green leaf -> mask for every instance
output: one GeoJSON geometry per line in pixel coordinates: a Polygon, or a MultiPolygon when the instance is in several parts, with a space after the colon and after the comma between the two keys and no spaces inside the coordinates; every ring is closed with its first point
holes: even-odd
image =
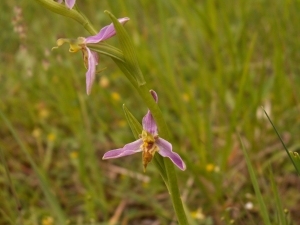
{"type": "Polygon", "coordinates": [[[249,157],[242,140],[240,136],[239,137],[240,141],[242,145],[243,154],[244,154],[246,161],[252,184],[256,195],[259,203],[260,211],[259,211],[263,219],[265,225],[271,225],[267,209],[261,193],[259,187],[258,181],[257,179],[253,168],[249,157]]]}
{"type": "Polygon", "coordinates": [[[138,86],[142,86],[146,83],[143,76],[138,63],[136,51],[132,41],[129,35],[123,26],[119,22],[113,14],[106,10],[105,13],[107,13],[110,17],[114,25],[123,53],[127,69],[133,74],[138,84],[138,86]]]}
{"type": "Polygon", "coordinates": [[[141,124],[138,121],[131,113],[125,105],[124,103],[123,108],[123,110],[125,114],[125,116],[130,127],[135,138],[138,139],[139,139],[139,134],[143,133],[142,132],[142,128],[143,129],[141,124]]]}
{"type": "Polygon", "coordinates": [[[94,51],[99,53],[105,55],[122,62],[125,63],[125,60],[122,51],[120,49],[116,48],[115,47],[103,42],[98,42],[100,43],[91,44],[87,44],[87,47],[94,51]]]}

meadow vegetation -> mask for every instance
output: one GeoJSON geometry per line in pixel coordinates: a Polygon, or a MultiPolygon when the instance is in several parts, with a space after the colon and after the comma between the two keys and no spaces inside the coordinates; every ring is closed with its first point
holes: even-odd
{"type": "MultiPolygon", "coordinates": [[[[241,225],[264,224],[299,224],[300,218],[300,180],[280,141],[261,106],[266,110],[289,150],[298,152],[300,145],[299,137],[300,131],[300,66],[300,0],[273,0],[231,1],[213,0],[195,1],[189,0],[167,1],[77,0],[78,5],[98,29],[112,22],[103,10],[110,10],[117,18],[128,16],[130,20],[125,26],[135,45],[141,69],[149,86],[159,94],[159,104],[170,131],[174,151],[180,154],[188,167],[184,172],[176,169],[182,198],[190,225],[236,224],[241,225]]],[[[19,1],[13,0],[0,2],[1,43],[0,84],[0,110],[4,117],[0,117],[0,224],[32,224],[53,225],[64,219],[67,224],[164,225],[177,223],[167,190],[156,168],[150,163],[144,174],[141,154],[102,162],[102,155],[108,150],[121,147],[135,139],[126,121],[122,107],[123,103],[140,122],[147,108],[120,70],[109,57],[101,55],[98,69],[107,68],[97,75],[91,94],[86,95],[85,72],[81,54],[70,54],[66,45],[52,51],[57,39],[64,37],[73,38],[90,36],[86,30],[73,20],[50,12],[35,1],[19,1]],[[22,210],[17,210],[20,203],[22,210]]],[[[118,39],[114,37],[106,42],[118,47],[118,39]]]]}

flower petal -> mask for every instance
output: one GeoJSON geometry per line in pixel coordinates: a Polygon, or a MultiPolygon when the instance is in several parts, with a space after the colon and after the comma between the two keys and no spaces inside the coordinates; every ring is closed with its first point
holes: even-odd
{"type": "Polygon", "coordinates": [[[95,79],[96,69],[96,65],[98,65],[98,57],[97,53],[92,51],[88,48],[86,48],[86,50],[88,54],[88,69],[86,73],[86,86],[87,94],[89,95],[91,91],[92,85],[95,79]]]}
{"type": "MultiPolygon", "coordinates": [[[[156,123],[149,109],[147,113],[144,117],[142,121],[143,127],[143,129],[147,131],[153,135],[157,135],[158,133],[158,131],[156,123]]],[[[156,102],[157,104],[158,100],[158,97],[155,91],[154,90],[150,90],[150,92],[152,96],[156,102]]]]}
{"type": "Polygon", "coordinates": [[[72,9],[75,4],[76,0],[65,0],[65,2],[66,6],[70,9],[72,9]]]}
{"type": "Polygon", "coordinates": [[[159,139],[156,141],[157,147],[158,145],[159,151],[158,152],[161,156],[170,158],[173,163],[179,168],[182,170],[184,170],[186,169],[186,165],[185,164],[181,158],[178,154],[172,151],[172,144],[165,140],[161,138],[157,138],[159,139]]]}
{"type": "Polygon", "coordinates": [[[62,0],[57,0],[58,3],[62,3],[62,0]]]}
{"type": "Polygon", "coordinates": [[[150,111],[148,110],[147,114],[144,116],[142,121],[143,129],[144,130],[148,131],[150,134],[154,135],[154,136],[158,134],[158,131],[156,123],[150,111]]]}
{"type": "Polygon", "coordinates": [[[113,150],[111,150],[105,153],[102,159],[106,159],[117,158],[134,154],[138,152],[140,152],[143,150],[139,147],[143,144],[143,141],[140,139],[137,140],[131,143],[127,144],[122,148],[113,150]]]}
{"type": "MultiPolygon", "coordinates": [[[[86,39],[86,43],[97,43],[101,41],[103,41],[115,35],[116,33],[113,23],[109,24],[111,25],[105,26],[105,27],[101,29],[99,33],[93,36],[87,37],[86,39]]],[[[119,22],[123,25],[130,19],[127,17],[123,18],[118,19],[119,22]]]]}

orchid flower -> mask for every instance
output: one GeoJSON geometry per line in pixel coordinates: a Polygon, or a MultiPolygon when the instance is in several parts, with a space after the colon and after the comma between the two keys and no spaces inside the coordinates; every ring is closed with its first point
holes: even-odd
{"type": "MultiPolygon", "coordinates": [[[[80,37],[74,40],[75,39],[70,39],[62,38],[57,40],[57,47],[51,48],[53,49],[57,48],[64,44],[65,42],[70,44],[70,48],[69,51],[74,53],[79,51],[80,50],[81,50],[83,54],[84,64],[87,69],[86,76],[86,88],[88,96],[90,94],[92,85],[95,79],[96,71],[96,67],[98,64],[98,54],[95,52],[90,50],[87,46],[87,44],[100,42],[110,38],[116,34],[116,32],[113,23],[111,23],[111,24],[101,29],[99,33],[93,36],[90,36],[86,38],[82,37],[80,37]]],[[[130,19],[126,17],[118,19],[119,22],[123,25],[130,19]]]]}
{"type": "MultiPolygon", "coordinates": [[[[152,159],[155,153],[157,152],[164,157],[168,157],[180,170],[185,170],[186,166],[180,156],[176,153],[172,151],[172,144],[162,138],[158,137],[158,131],[156,123],[149,109],[147,113],[144,117],[142,121],[143,129],[142,133],[139,139],[126,145],[122,148],[111,150],[104,154],[103,159],[108,159],[117,158],[134,154],[138,152],[142,152],[143,166],[145,171],[148,164],[152,159]]],[[[158,100],[158,97],[155,91],[151,90],[150,92],[157,104],[158,100]]]]}
{"type": "MultiPolygon", "coordinates": [[[[65,5],[66,3],[67,8],[72,9],[75,4],[76,0],[65,0],[65,5]]],[[[56,2],[61,3],[62,3],[62,0],[59,0],[56,2]]]]}

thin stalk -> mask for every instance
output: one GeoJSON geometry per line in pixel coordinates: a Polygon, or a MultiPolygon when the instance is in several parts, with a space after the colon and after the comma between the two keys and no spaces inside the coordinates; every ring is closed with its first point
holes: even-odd
{"type": "Polygon", "coordinates": [[[258,201],[260,210],[259,211],[259,212],[262,217],[263,221],[265,225],[271,225],[271,224],[268,212],[266,205],[262,196],[262,194],[259,188],[259,184],[255,174],[254,169],[251,163],[250,158],[245,147],[240,135],[239,136],[239,137],[243,153],[245,158],[249,173],[252,184],[258,201]]]}
{"type": "MultiPolygon", "coordinates": [[[[150,89],[146,85],[138,86],[136,81],[129,71],[127,70],[122,61],[119,61],[115,58],[113,58],[114,61],[120,68],[138,92],[151,112],[155,120],[158,127],[159,133],[160,136],[167,140],[170,139],[170,134],[167,126],[160,109],[149,92],[150,89]]],[[[168,183],[167,187],[172,200],[173,206],[175,210],[179,224],[184,225],[188,223],[186,216],[181,199],[179,190],[177,178],[173,163],[167,158],[160,159],[162,157],[156,157],[157,161],[158,160],[163,162],[158,163],[162,166],[164,165],[167,175],[168,183]]],[[[164,180],[166,183],[165,179],[164,180]]]]}
{"type": "Polygon", "coordinates": [[[298,170],[298,167],[292,157],[281,137],[275,126],[267,113],[263,107],[262,108],[263,110],[268,119],[276,133],[282,144],[285,150],[293,164],[299,176],[300,176],[300,170],[298,170]]]}

